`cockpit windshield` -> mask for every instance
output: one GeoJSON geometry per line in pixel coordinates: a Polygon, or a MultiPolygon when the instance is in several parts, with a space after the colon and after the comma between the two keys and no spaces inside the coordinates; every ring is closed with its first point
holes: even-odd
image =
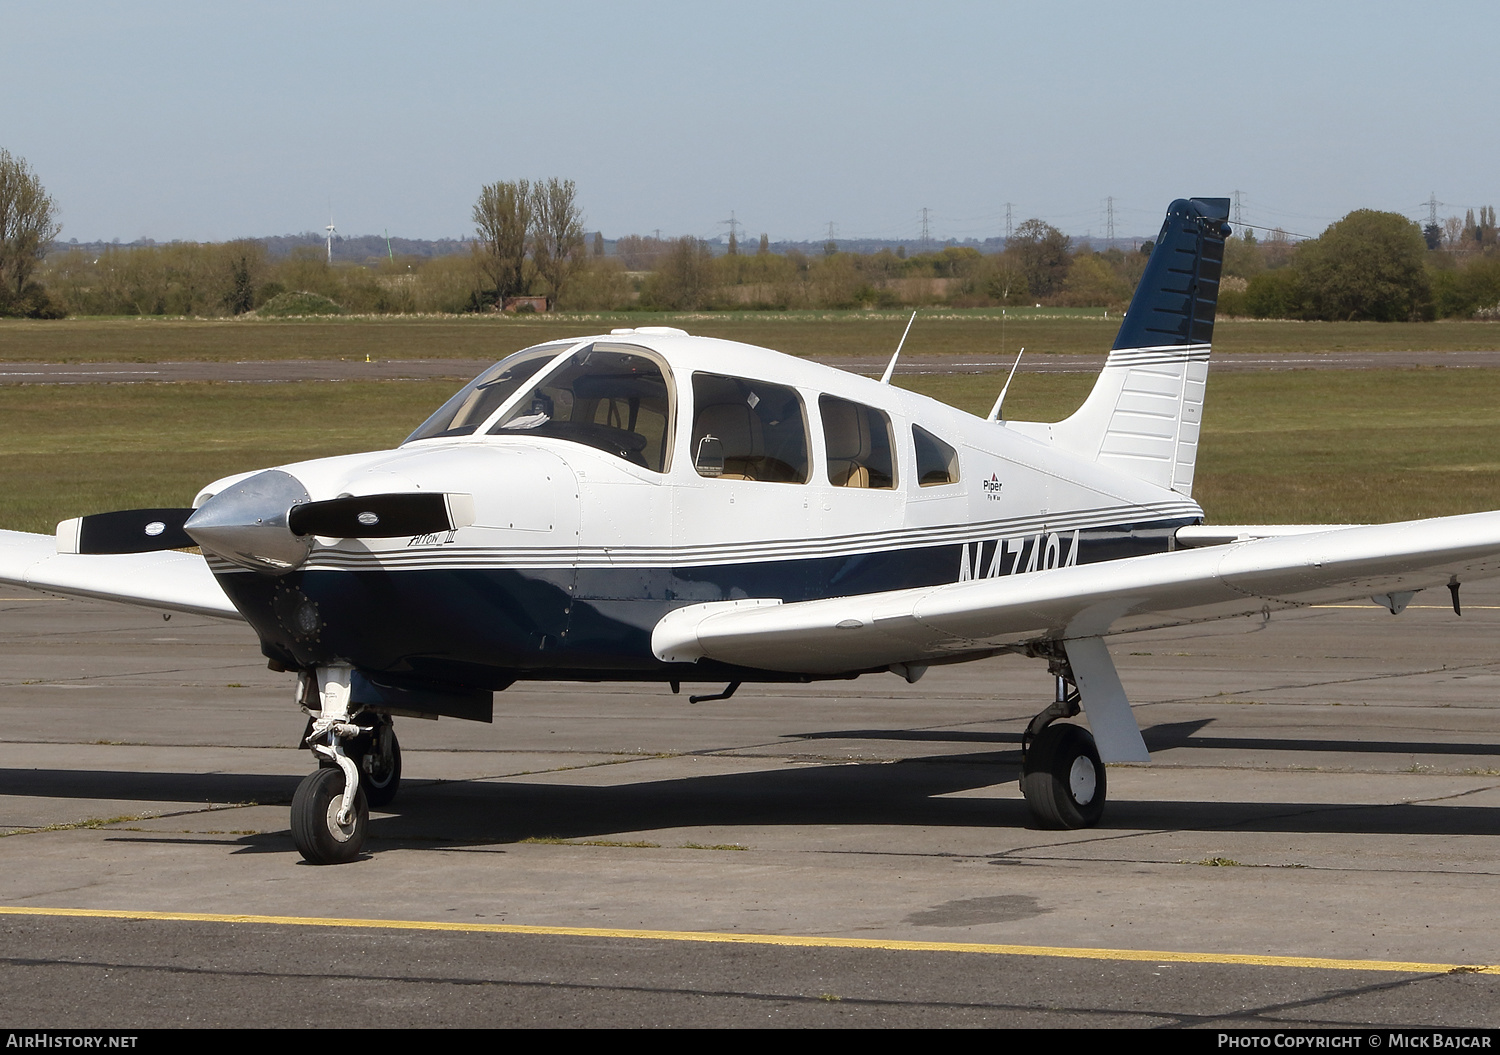
{"type": "Polygon", "coordinates": [[[560,341],[530,347],[515,353],[486,370],[453,396],[404,441],[471,435],[523,384],[529,380],[545,365],[576,342],[560,341]]]}
{"type": "Polygon", "coordinates": [[[666,365],[654,355],[636,346],[599,342],[579,350],[542,378],[529,378],[530,395],[517,401],[489,431],[491,435],[527,434],[573,441],[607,452],[657,473],[668,470],[673,404],[666,365]]]}

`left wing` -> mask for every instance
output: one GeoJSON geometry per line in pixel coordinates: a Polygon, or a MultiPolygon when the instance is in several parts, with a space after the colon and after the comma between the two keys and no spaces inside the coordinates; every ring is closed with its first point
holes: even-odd
{"type": "Polygon", "coordinates": [[[653,652],[666,662],[693,662],[704,658],[757,669],[812,674],[842,674],[900,665],[910,667],[980,654],[1044,638],[1068,642],[1118,633],[1381,595],[1377,602],[1399,612],[1414,591],[1500,575],[1500,511],[1419,521],[1315,531],[925,588],[785,604],[773,598],[695,604],[670,613],[654,627],[653,652]]]}
{"type": "Polygon", "coordinates": [[[87,554],[59,552],[55,536],[0,530],[0,583],[25,586],[60,595],[121,602],[161,610],[237,619],[243,618],[223,592],[201,555],[173,550],[144,553],[87,554]]]}

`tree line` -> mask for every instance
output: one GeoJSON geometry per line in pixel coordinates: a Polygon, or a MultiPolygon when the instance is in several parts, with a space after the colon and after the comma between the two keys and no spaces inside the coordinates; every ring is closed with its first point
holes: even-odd
{"type": "MultiPolygon", "coordinates": [[[[475,235],[468,252],[434,257],[389,254],[360,264],[330,263],[321,247],[302,246],[275,260],[262,240],[52,249],[58,231],[55,205],[24,161],[0,149],[0,315],[184,315],[197,316],[486,312],[518,307],[575,311],[893,308],[932,305],[975,307],[1030,304],[1124,310],[1148,260],[1152,245],[1096,250],[1036,218],[1020,223],[998,254],[955,245],[930,252],[844,253],[831,241],[821,253],[772,252],[767,235],[749,252],[732,236],[728,253],[716,253],[699,238],[619,237],[608,256],[600,233],[587,245],[573,180],[500,181],[482,187],[471,211],[475,235]]],[[[1227,241],[1219,313],[1266,318],[1395,320],[1500,316],[1500,244],[1492,206],[1424,229],[1399,214],[1357,209],[1315,238],[1296,242],[1280,230],[1258,239],[1249,228],[1227,241]]]]}
{"type": "Polygon", "coordinates": [[[1358,209],[1329,227],[1320,237],[1294,243],[1281,231],[1260,242],[1249,229],[1227,243],[1220,313],[1253,317],[1318,320],[1418,321],[1436,318],[1500,318],[1500,252],[1491,207],[1480,211],[1487,221],[1475,222],[1471,211],[1467,226],[1452,222],[1447,236],[1433,223],[1424,228],[1400,214],[1358,209]]]}
{"type": "Polygon", "coordinates": [[[357,264],[329,263],[322,247],[302,246],[275,260],[259,240],[56,249],[41,262],[38,274],[54,307],[71,314],[207,316],[348,313],[457,313],[495,311],[522,297],[544,298],[546,308],[568,311],[777,309],[1047,304],[1123,308],[1147,260],[1144,253],[1074,247],[1062,233],[1036,219],[1021,226],[1003,254],[984,254],[972,247],[952,247],[910,255],[899,249],[868,253],[841,252],[830,243],[821,254],[771,252],[764,235],[754,252],[715,254],[702,239],[624,236],[606,256],[601,235],[586,246],[570,181],[496,183],[485,187],[474,207],[475,236],[470,253],[431,257],[392,255],[357,264]]]}

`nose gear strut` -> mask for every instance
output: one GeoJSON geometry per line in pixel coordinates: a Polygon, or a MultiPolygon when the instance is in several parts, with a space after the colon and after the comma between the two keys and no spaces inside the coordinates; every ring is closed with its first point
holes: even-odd
{"type": "Polygon", "coordinates": [[[307,705],[315,692],[318,697],[319,710],[304,741],[326,764],[302,781],[293,798],[290,824],[297,849],[310,864],[343,863],[357,858],[362,850],[368,827],[368,802],[361,784],[359,767],[346,750],[346,743],[369,732],[351,720],[349,689],[352,668],[346,665],[330,665],[299,677],[299,694],[307,705]]]}

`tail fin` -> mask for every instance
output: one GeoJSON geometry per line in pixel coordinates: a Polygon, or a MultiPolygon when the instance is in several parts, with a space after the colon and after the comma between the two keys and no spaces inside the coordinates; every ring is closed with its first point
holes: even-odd
{"type": "Polygon", "coordinates": [[[1213,328],[1228,223],[1229,199],[1197,198],[1173,202],[1104,368],[1087,400],[1072,416],[1050,428],[1053,445],[1190,497],[1213,328]]]}

